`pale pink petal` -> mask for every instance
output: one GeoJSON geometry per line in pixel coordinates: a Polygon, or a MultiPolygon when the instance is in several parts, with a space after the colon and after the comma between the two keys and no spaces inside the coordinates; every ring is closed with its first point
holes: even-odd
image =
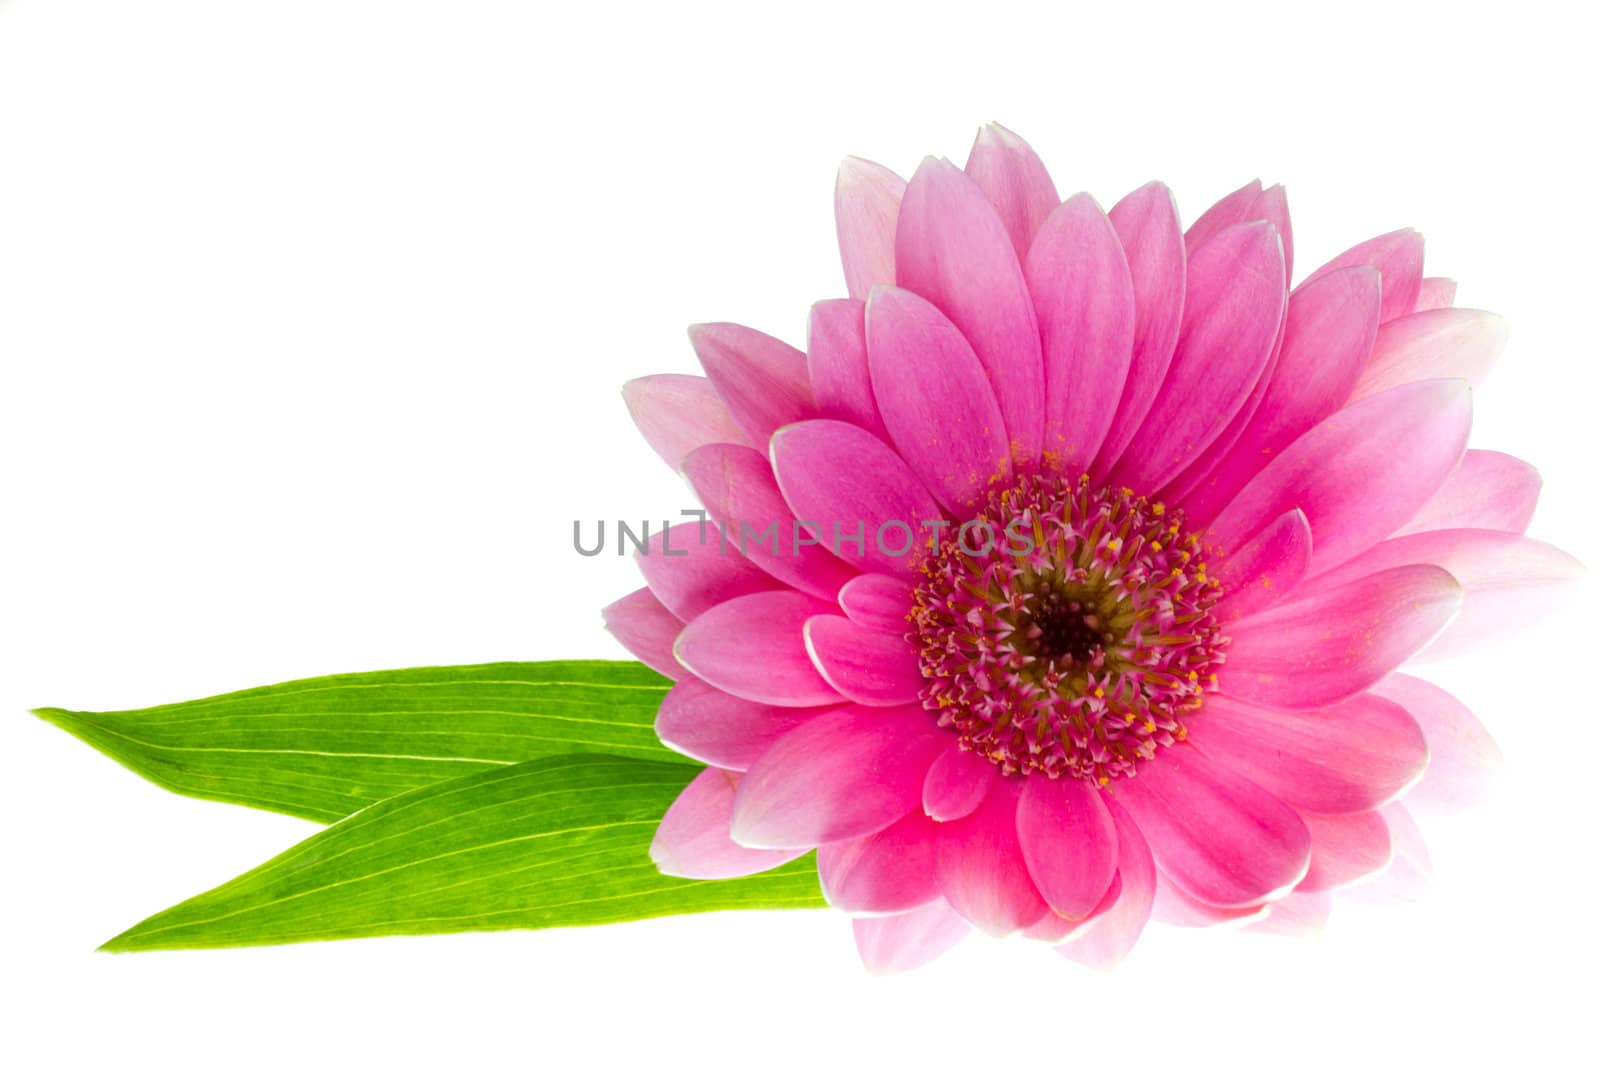
{"type": "Polygon", "coordinates": [[[1387,821],[1378,811],[1360,813],[1340,815],[1305,814],[1303,818],[1311,834],[1312,847],[1310,867],[1299,889],[1309,893],[1323,892],[1341,888],[1376,874],[1390,862],[1391,844],[1387,821]]]}
{"type": "Polygon", "coordinates": [[[1117,831],[1097,786],[1087,780],[1066,776],[1054,779],[1036,773],[1025,778],[1017,808],[1017,831],[1023,858],[1032,881],[1053,911],[1069,919],[1085,919],[1106,894],[1117,868],[1117,831]]]}
{"type": "Polygon", "coordinates": [[[1049,912],[1042,918],[1020,932],[1025,938],[1058,944],[1070,938],[1081,936],[1085,928],[1114,907],[1121,895],[1121,875],[1114,872],[1110,886],[1087,916],[1079,918],[1067,918],[1054,911],[1049,912]]]}
{"type": "Polygon", "coordinates": [[[821,713],[784,735],[753,764],[738,788],[731,831],[734,840],[751,847],[798,848],[848,839],[882,830],[917,808],[923,777],[936,754],[950,742],[920,705],[888,710],[848,707],[821,713]]]}
{"type": "MultiPolygon", "coordinates": [[[[1022,269],[1004,224],[978,185],[946,160],[926,159],[904,193],[896,234],[896,284],[928,299],[962,331],[990,380],[1016,458],[1030,464],[1039,456],[1043,417],[1043,367],[1037,327],[1022,269]]],[[[874,371],[875,389],[881,407],[886,397],[874,371]]],[[[873,340],[869,311],[869,350],[873,340]]],[[[885,422],[895,428],[885,412],[885,422]]]]}
{"type": "Polygon", "coordinates": [[[711,525],[681,524],[668,527],[652,536],[635,556],[647,584],[658,600],[680,619],[687,621],[720,602],[752,593],[780,589],[781,584],[741,556],[719,536],[719,531],[711,525]]]}
{"type": "Polygon", "coordinates": [[[934,823],[919,811],[915,811],[879,832],[820,846],[816,856],[822,891],[831,906],[854,914],[890,914],[907,912],[941,898],[934,864],[935,844],[934,823]]]}
{"type": "Polygon", "coordinates": [[[1421,235],[1412,229],[1401,229],[1371,239],[1355,246],[1326,263],[1306,279],[1305,285],[1335,270],[1356,265],[1369,265],[1377,268],[1383,276],[1383,294],[1380,318],[1383,323],[1410,313],[1416,305],[1422,282],[1423,242],[1421,235]]]}
{"type": "Polygon", "coordinates": [[[868,628],[843,617],[830,615],[813,617],[805,624],[805,642],[813,663],[826,681],[849,701],[866,706],[892,706],[917,701],[923,683],[916,650],[902,636],[868,628]]]}
{"type": "Polygon", "coordinates": [[[607,630],[632,654],[652,669],[675,680],[687,678],[688,674],[673,656],[673,645],[685,624],[667,609],[647,588],[642,588],[614,602],[601,611],[607,630]]]}
{"type": "Polygon", "coordinates": [[[658,374],[631,380],[623,385],[623,398],[631,416],[645,441],[673,468],[677,468],[685,457],[696,448],[713,443],[747,444],[747,438],[737,425],[711,382],[703,377],[679,374],[658,374]]]}
{"type": "Polygon", "coordinates": [[[1157,488],[1199,456],[1222,433],[1252,393],[1271,356],[1284,311],[1285,298],[1282,251],[1277,233],[1269,223],[1257,222],[1233,227],[1205,243],[1189,262],[1182,329],[1166,378],[1150,409],[1111,476],[1111,482],[1142,492],[1157,488]]]}
{"type": "Polygon", "coordinates": [[[895,283],[895,232],[900,203],[906,184],[903,179],[878,164],[852,157],[840,164],[835,189],[835,211],[837,236],[848,293],[852,297],[863,300],[874,285],[895,283]]]}
{"type": "Polygon", "coordinates": [[[1543,482],[1534,467],[1515,457],[1498,452],[1469,449],[1441,487],[1395,535],[1399,536],[1442,529],[1469,528],[1499,530],[1519,534],[1525,531],[1533,515],[1543,482]]]}
{"type": "Polygon", "coordinates": [[[1108,216],[1121,241],[1135,293],[1135,322],[1130,365],[1118,410],[1094,463],[1093,472],[1102,477],[1111,470],[1142,423],[1164,381],[1173,356],[1183,316],[1186,279],[1186,261],[1183,235],[1170,189],[1155,181],[1133,192],[1113,206],[1108,216]]]}
{"type": "Polygon", "coordinates": [[[1286,711],[1246,704],[1219,693],[1207,695],[1202,713],[1187,720],[1190,741],[1215,762],[1231,768],[1303,812],[1343,814],[1375,809],[1395,798],[1422,775],[1430,754],[1422,730],[1400,705],[1372,694],[1362,694],[1314,711],[1286,711]]]}
{"type": "Polygon", "coordinates": [[[1294,809],[1253,782],[1203,756],[1194,746],[1175,745],[1139,767],[1137,775],[1115,783],[1113,797],[1128,810],[1149,843],[1158,867],[1177,887],[1200,902],[1227,909],[1248,908],[1284,894],[1303,877],[1309,860],[1310,840],[1305,825],[1294,809]]]}
{"type": "Polygon", "coordinates": [[[1453,306],[1458,286],[1454,280],[1447,278],[1424,278],[1421,283],[1417,299],[1413,311],[1417,312],[1453,306]]]}
{"type": "Polygon", "coordinates": [[[701,879],[737,878],[775,868],[804,854],[804,850],[774,850],[745,848],[730,840],[729,827],[738,775],[715,767],[705,769],[684,789],[663,816],[650,847],[650,857],[662,873],[674,877],[701,879]]]}
{"type": "Polygon", "coordinates": [[[1320,590],[1390,568],[1422,563],[1432,564],[1447,570],[1463,589],[1462,611],[1423,653],[1425,659],[1436,660],[1468,651],[1503,634],[1508,619],[1531,623],[1550,613],[1572,595],[1585,569],[1572,556],[1548,544],[1516,534],[1490,530],[1439,530],[1386,540],[1336,569],[1307,582],[1306,591],[1320,590]]]}
{"type": "Polygon", "coordinates": [[[808,709],[783,708],[742,700],[693,678],[677,683],[662,702],[655,721],[655,730],[665,746],[703,762],[736,771],[743,771],[785,733],[816,714],[808,709]]]}
{"type": "Polygon", "coordinates": [[[1193,523],[1205,523],[1215,516],[1262,467],[1301,435],[1344,405],[1372,346],[1378,327],[1380,279],[1372,267],[1355,267],[1334,272],[1296,290],[1289,300],[1279,359],[1272,369],[1262,400],[1224,457],[1184,497],[1176,497],[1193,523]]]}
{"type": "Polygon", "coordinates": [[[912,606],[912,586],[906,581],[886,575],[864,574],[846,583],[839,592],[838,601],[846,616],[859,624],[888,633],[905,634],[910,630],[909,616],[912,606]]]}
{"type": "Polygon", "coordinates": [[[1158,867],[1153,905],[1152,918],[1162,924],[1186,928],[1225,927],[1244,927],[1261,920],[1267,913],[1271,903],[1265,902],[1242,908],[1220,908],[1200,901],[1181,890],[1158,867]]]}
{"type": "Polygon", "coordinates": [[[920,967],[946,952],[970,932],[971,926],[943,901],[939,900],[911,912],[880,918],[857,918],[852,923],[858,952],[868,972],[877,975],[900,973],[920,967]]]}
{"type": "Polygon", "coordinates": [[[774,477],[771,464],[763,454],[742,446],[712,445],[698,449],[686,458],[681,469],[711,518],[721,527],[721,541],[764,571],[788,585],[831,602],[843,584],[858,572],[826,548],[827,531],[799,526],[774,477]]]}
{"type": "Polygon", "coordinates": [[[780,340],[750,328],[730,323],[692,325],[688,335],[704,369],[747,439],[761,445],[782,425],[816,415],[805,354],[780,340]]]}
{"type": "Polygon", "coordinates": [[[1352,402],[1410,382],[1446,378],[1460,378],[1475,386],[1480,385],[1504,348],[1508,331],[1503,317],[1475,309],[1443,308],[1400,317],[1384,324],[1378,332],[1372,352],[1351,395],[1352,402]]]}
{"type": "Polygon", "coordinates": [[[852,422],[887,440],[887,432],[878,413],[868,370],[863,300],[825,300],[812,306],[809,322],[807,350],[812,389],[819,417],[852,422]]]}
{"type": "Polygon", "coordinates": [[[1300,508],[1310,521],[1313,539],[1312,574],[1328,570],[1362,552],[1407,521],[1440,486],[1461,458],[1471,421],[1471,394],[1464,382],[1450,381],[1413,382],[1336,412],[1296,440],[1252,478],[1210,525],[1210,539],[1226,547],[1241,544],[1289,509],[1300,508]]]}
{"type": "Polygon", "coordinates": [[[1010,462],[1007,427],[988,376],[962,332],[933,305],[914,293],[901,289],[876,288],[868,300],[866,318],[869,368],[880,414],[900,455],[942,505],[960,514],[970,513],[973,502],[994,483],[1009,478],[1010,462]]]}
{"type": "Polygon", "coordinates": [[[1384,570],[1332,588],[1309,592],[1301,590],[1281,604],[1231,625],[1226,661],[1217,674],[1222,692],[1249,702],[1271,706],[1301,708],[1328,705],[1366,689],[1418,651],[1441,630],[1461,607],[1462,589],[1447,571],[1435,566],[1413,565],[1384,570]]]}
{"type": "Polygon", "coordinates": [[[1010,236],[1019,260],[1026,256],[1034,235],[1050,212],[1061,202],[1043,162],[1022,138],[997,123],[992,123],[979,130],[964,170],[983,191],[995,209],[1010,236]]]}
{"type": "Polygon", "coordinates": [[[1218,621],[1230,622],[1265,609],[1291,591],[1305,575],[1312,557],[1311,529],[1304,513],[1296,509],[1280,516],[1244,545],[1222,557],[1213,575],[1222,585],[1223,595],[1216,608],[1218,621]]]}
{"type": "Polygon", "coordinates": [[[931,765],[923,785],[922,800],[924,812],[933,819],[942,822],[954,821],[968,816],[980,805],[999,773],[995,764],[982,755],[951,744],[931,765]]]}
{"type": "Polygon", "coordinates": [[[1261,933],[1285,936],[1303,936],[1320,931],[1326,924],[1331,912],[1333,894],[1329,892],[1308,892],[1298,887],[1295,892],[1269,905],[1263,918],[1244,927],[1249,933],[1261,933]]]}
{"type": "Polygon", "coordinates": [[[1157,879],[1156,865],[1150,849],[1133,818],[1109,796],[1105,801],[1118,834],[1118,876],[1121,891],[1113,905],[1087,925],[1085,929],[1057,950],[1064,955],[1080,963],[1100,969],[1109,969],[1121,961],[1137,942],[1153,912],[1157,879]]]}
{"type": "Polygon", "coordinates": [[[1034,924],[1048,912],[1048,905],[1039,894],[1025,868],[1017,831],[1017,806],[1020,786],[1012,780],[996,780],[977,809],[964,819],[939,825],[936,850],[936,867],[940,885],[947,902],[977,928],[993,936],[1003,936],[1034,924]]]}
{"type": "Polygon", "coordinates": [[[809,659],[803,635],[805,620],[830,610],[815,599],[794,591],[776,591],[754,594],[724,602],[698,616],[683,629],[672,649],[679,663],[712,686],[754,702],[786,707],[808,707],[840,703],[843,698],[822,679],[809,659]]]}
{"type": "Polygon", "coordinates": [[[813,525],[814,535],[843,559],[863,569],[892,574],[913,574],[926,554],[922,548],[929,535],[922,524],[940,519],[940,509],[911,468],[882,440],[854,424],[830,420],[813,420],[790,425],[774,436],[771,449],[778,487],[794,513],[813,525]]]}
{"type": "Polygon", "coordinates": [[[1191,255],[1199,248],[1226,229],[1244,222],[1252,221],[1249,210],[1263,191],[1262,183],[1256,178],[1226,195],[1203,212],[1183,235],[1187,253],[1191,255]]]}
{"type": "Polygon", "coordinates": [[[1423,812],[1451,812],[1481,802],[1491,791],[1504,763],[1502,754],[1485,727],[1462,702],[1440,688],[1421,679],[1393,673],[1375,686],[1373,692],[1403,706],[1419,725],[1428,742],[1429,762],[1422,779],[1405,795],[1406,807],[1423,812]]]}
{"type": "Polygon", "coordinates": [[[1039,323],[1044,356],[1046,399],[1043,449],[1048,465],[1082,474],[1100,449],[1122,396],[1131,360],[1135,321],[1135,298],[1133,284],[1117,233],[1100,207],[1088,194],[1077,194],[1055,209],[1044,223],[1026,257],[1025,272],[1039,323]]]}
{"type": "Polygon", "coordinates": [[[1393,803],[1380,810],[1388,826],[1392,856],[1388,867],[1381,875],[1346,891],[1347,895],[1371,902],[1387,904],[1413,902],[1425,894],[1432,877],[1432,862],[1421,833],[1403,804],[1393,803]]]}

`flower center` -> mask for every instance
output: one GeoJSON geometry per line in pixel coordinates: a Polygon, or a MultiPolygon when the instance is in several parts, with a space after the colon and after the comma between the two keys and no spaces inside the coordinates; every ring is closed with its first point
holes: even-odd
{"type": "Polygon", "coordinates": [[[1212,611],[1222,592],[1217,581],[1207,576],[1205,551],[1176,514],[1126,489],[1095,488],[1085,475],[1076,481],[1051,475],[1029,475],[1001,492],[924,564],[911,615],[924,683],[921,699],[942,725],[959,733],[961,747],[981,753],[1009,773],[1068,774],[1102,784],[1136,773],[1139,763],[1186,736],[1180,719],[1200,708],[1203,691],[1213,686],[1226,642],[1212,611]]]}

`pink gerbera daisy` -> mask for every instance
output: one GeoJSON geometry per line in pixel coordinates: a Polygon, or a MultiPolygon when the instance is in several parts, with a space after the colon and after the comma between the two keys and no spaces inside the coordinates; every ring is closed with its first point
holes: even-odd
{"type": "Polygon", "coordinates": [[[875,163],[847,160],[836,187],[837,230],[849,296],[813,305],[805,353],[748,327],[715,323],[690,330],[706,376],[660,375],[629,382],[624,396],[646,440],[689,480],[715,526],[659,532],[639,559],[648,586],[607,609],[608,626],[643,661],[676,680],[656,723],[665,743],[709,764],[664,816],[652,853],[663,872],[694,878],[739,877],[815,850],[826,899],[856,916],[857,943],[870,968],[894,970],[932,958],[970,929],[1040,938],[1089,963],[1119,960],[1152,917],[1191,926],[1252,918],[1288,929],[1320,922],[1332,891],[1422,855],[1399,795],[1447,804],[1469,798],[1496,751],[1469,711],[1426,681],[1390,673],[1423,650],[1453,650],[1492,628],[1508,597],[1572,575],[1571,558],[1523,535],[1540,487],[1533,468],[1505,454],[1467,449],[1472,391],[1505,340],[1497,316],[1452,307],[1453,283],[1422,277],[1422,238],[1405,229],[1358,244],[1291,287],[1293,245],[1284,191],[1253,182],[1219,201],[1184,232],[1167,187],[1149,183],[1105,211],[1086,193],[1062,201],[1040,160],[1019,137],[995,125],[980,132],[965,169],[930,157],[907,183],[875,163]]]}

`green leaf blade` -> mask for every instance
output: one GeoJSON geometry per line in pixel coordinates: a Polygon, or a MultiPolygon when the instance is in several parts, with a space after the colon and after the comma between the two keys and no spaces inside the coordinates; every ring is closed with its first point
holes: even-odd
{"type": "Polygon", "coordinates": [[[672,683],[644,666],[630,661],[552,661],[423,668],[327,676],[133,711],[79,712],[47,707],[34,712],[155,783],[181,794],[259,807],[324,822],[337,820],[384,798],[495,767],[571,753],[607,754],[686,765],[691,762],[661,745],[653,731],[654,712],[672,683]]]}
{"type": "Polygon", "coordinates": [[[570,754],[486,771],[388,799],[347,818],[245,875],[144,921],[103,946],[108,952],[232,947],[342,938],[590,925],[713,910],[824,907],[811,856],[762,874],[728,881],[692,881],[657,873],[647,851],[662,812],[696,773],[694,768],[665,762],[570,754]]]}

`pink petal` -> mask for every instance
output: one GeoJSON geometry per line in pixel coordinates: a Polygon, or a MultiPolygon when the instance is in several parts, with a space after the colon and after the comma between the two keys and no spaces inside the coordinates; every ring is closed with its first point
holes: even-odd
{"type": "Polygon", "coordinates": [[[1483,724],[1456,698],[1431,683],[1407,675],[1392,674],[1374,686],[1373,692],[1402,706],[1419,725],[1428,742],[1429,762],[1422,779],[1405,795],[1406,807],[1423,812],[1450,812],[1481,802],[1491,791],[1504,763],[1502,754],[1483,724]]]}
{"type": "Polygon", "coordinates": [[[1418,312],[1453,306],[1458,286],[1454,280],[1447,278],[1424,278],[1421,283],[1416,303],[1412,311],[1418,312]]]}
{"type": "Polygon", "coordinates": [[[824,681],[810,661],[802,634],[806,620],[829,609],[806,595],[790,590],[753,594],[725,602],[705,612],[684,627],[672,648],[679,663],[712,686],[751,701],[783,707],[806,707],[840,703],[843,698],[824,681]]]}
{"type": "Polygon", "coordinates": [[[1250,705],[1217,693],[1207,695],[1202,712],[1187,721],[1190,741],[1215,762],[1227,766],[1303,812],[1340,814],[1372,810],[1395,798],[1422,775],[1430,754],[1422,730],[1400,705],[1371,694],[1359,694],[1340,703],[1309,712],[1286,711],[1250,705]]]}
{"type": "Polygon", "coordinates": [[[840,164],[835,189],[835,211],[837,236],[848,292],[852,298],[864,299],[874,285],[895,283],[895,230],[900,204],[906,185],[903,179],[878,164],[852,157],[840,164]]]}
{"type": "Polygon", "coordinates": [[[807,348],[812,389],[818,413],[823,418],[851,422],[887,440],[887,432],[878,413],[868,369],[864,319],[865,303],[860,300],[827,300],[813,305],[809,321],[807,348]]]}
{"type": "Polygon", "coordinates": [[[831,602],[843,584],[858,573],[821,544],[828,539],[825,532],[800,527],[778,487],[769,461],[760,453],[742,446],[712,445],[695,450],[684,462],[681,469],[712,519],[721,527],[723,540],[760,569],[788,585],[831,602]]]}
{"type": "Polygon", "coordinates": [[[1332,892],[1307,892],[1298,887],[1294,892],[1268,906],[1266,915],[1260,920],[1245,927],[1248,932],[1290,936],[1302,936],[1320,931],[1326,924],[1331,912],[1332,892]]]}
{"type": "Polygon", "coordinates": [[[650,857],[662,873],[674,877],[701,879],[736,878],[772,869],[804,854],[803,851],[752,849],[733,843],[728,832],[738,776],[718,768],[706,768],[686,787],[663,816],[650,847],[650,857]]]}
{"type": "Polygon", "coordinates": [[[781,585],[743,557],[731,546],[726,544],[713,526],[685,525],[667,528],[651,537],[643,550],[634,555],[651,591],[664,606],[680,619],[687,621],[722,601],[753,593],[778,589],[781,585]]]}
{"type": "Polygon", "coordinates": [[[1202,214],[1185,234],[1186,250],[1191,257],[1205,243],[1231,226],[1254,221],[1266,221],[1273,224],[1283,241],[1286,279],[1292,276],[1292,241],[1286,193],[1282,185],[1276,185],[1263,190],[1259,179],[1253,181],[1227,195],[1202,214]]]}
{"type": "Polygon", "coordinates": [[[1093,472],[1102,478],[1116,463],[1143,422],[1166,376],[1173,356],[1183,315],[1186,280],[1186,261],[1183,237],[1170,189],[1155,181],[1128,195],[1111,209],[1108,216],[1121,241],[1135,293],[1135,321],[1130,367],[1114,419],[1094,463],[1093,472]]]}
{"type": "Polygon", "coordinates": [[[1427,500],[1409,522],[1396,531],[1395,536],[1452,528],[1491,529],[1520,534],[1525,531],[1533,515],[1543,482],[1536,469],[1520,459],[1498,452],[1468,449],[1458,466],[1434,495],[1427,500]]]}
{"type": "Polygon", "coordinates": [[[1224,546],[1238,546],[1288,509],[1300,508],[1310,521],[1314,545],[1312,574],[1328,570],[1370,547],[1411,517],[1440,486],[1462,456],[1471,420],[1471,396],[1466,384],[1456,381],[1431,381],[1403,386],[1334,413],[1295,441],[1256,475],[1210,525],[1210,539],[1224,546]]]}
{"type": "Polygon", "coordinates": [[[1194,746],[1174,745],[1140,767],[1136,776],[1117,782],[1113,796],[1131,815],[1149,843],[1158,867],[1181,890],[1202,903],[1229,909],[1247,908],[1284,894],[1303,877],[1309,861],[1310,837],[1302,820],[1292,808],[1249,780],[1201,755],[1194,746]]]}
{"type": "Polygon", "coordinates": [[[974,503],[991,484],[1009,478],[1010,458],[1006,425],[989,378],[961,331],[929,302],[906,290],[879,287],[868,300],[866,323],[869,366],[880,413],[899,454],[940,502],[957,514],[970,514],[974,503]]]}
{"type": "Polygon", "coordinates": [[[1152,916],[1157,922],[1182,928],[1237,927],[1249,926],[1262,919],[1267,913],[1271,905],[1265,902],[1245,908],[1219,908],[1202,902],[1183,892],[1158,869],[1152,916]]]}
{"type": "Polygon", "coordinates": [[[1067,918],[1052,910],[1039,920],[1020,932],[1024,938],[1059,944],[1070,938],[1081,937],[1084,929],[1114,907],[1120,897],[1121,889],[1121,876],[1114,872],[1110,885],[1101,898],[1087,915],[1079,918],[1067,918]]]}
{"type": "Polygon", "coordinates": [[[1283,248],[1285,281],[1292,279],[1294,262],[1292,228],[1285,187],[1276,183],[1262,192],[1252,204],[1247,216],[1249,220],[1264,220],[1270,222],[1278,232],[1283,248]]]}
{"type": "Polygon", "coordinates": [[[1480,385],[1506,344],[1507,326],[1503,317],[1475,309],[1445,308],[1403,316],[1384,324],[1377,334],[1375,345],[1351,396],[1354,401],[1411,382],[1444,378],[1460,378],[1475,386],[1480,385]]]}
{"type": "Polygon", "coordinates": [[[941,898],[934,864],[935,844],[934,824],[924,814],[916,811],[877,833],[821,846],[816,855],[822,890],[830,905],[847,912],[862,914],[890,914],[908,912],[941,898]]]}
{"type": "Polygon", "coordinates": [[[1218,673],[1221,691],[1251,703],[1282,707],[1317,707],[1330,704],[1366,689],[1415,653],[1441,630],[1461,606],[1461,587],[1446,571],[1435,566],[1404,566],[1385,570],[1330,589],[1296,593],[1284,603],[1231,625],[1227,660],[1218,673]]]}
{"type": "Polygon", "coordinates": [[[1279,516],[1249,541],[1221,559],[1214,574],[1224,591],[1216,610],[1219,621],[1230,622],[1263,610],[1279,600],[1296,586],[1309,568],[1312,555],[1311,529],[1304,513],[1296,509],[1279,516]]]}
{"type": "Polygon", "coordinates": [[[1306,285],[1332,271],[1351,266],[1368,265],[1378,268],[1383,277],[1383,293],[1380,320],[1386,322],[1411,312],[1417,301],[1420,290],[1423,255],[1422,236],[1412,229],[1402,229],[1376,237],[1357,245],[1320,267],[1301,285],[1306,285]]]}
{"type": "Polygon", "coordinates": [[[849,701],[866,706],[890,706],[916,702],[923,684],[917,653],[902,635],[891,634],[865,627],[841,616],[814,616],[806,623],[804,632],[806,645],[816,669],[829,684],[849,701]]]}
{"type": "Polygon", "coordinates": [[[939,507],[910,468],[886,443],[854,424],[828,420],[813,420],[787,426],[772,439],[773,464],[783,496],[795,513],[813,524],[821,542],[856,567],[890,574],[914,574],[925,554],[922,547],[929,537],[922,524],[941,518],[939,507]]]}
{"type": "Polygon", "coordinates": [[[1092,196],[1079,193],[1054,210],[1044,223],[1026,257],[1025,272],[1039,323],[1044,355],[1046,394],[1044,444],[1045,455],[1055,468],[1082,473],[1100,449],[1122,396],[1131,360],[1135,321],[1135,300],[1133,284],[1117,233],[1092,196]]]}
{"type": "Polygon", "coordinates": [[[1137,942],[1153,912],[1157,880],[1156,866],[1150,849],[1133,818],[1119,804],[1107,797],[1106,806],[1112,817],[1118,837],[1118,877],[1121,891],[1116,901],[1107,911],[1091,922],[1083,932],[1057,949],[1060,953],[1080,963],[1101,969],[1109,969],[1121,961],[1137,942]]]}
{"type": "Polygon", "coordinates": [[[1018,783],[1008,780],[996,780],[978,808],[964,819],[939,825],[936,850],[936,868],[941,888],[949,904],[977,928],[993,936],[1003,936],[1034,924],[1048,912],[1048,906],[1033,884],[1024,864],[1017,828],[1018,783]]]}
{"type": "Polygon", "coordinates": [[[910,630],[909,616],[912,606],[912,586],[899,578],[877,574],[864,574],[846,583],[839,592],[838,601],[846,616],[859,624],[888,633],[905,634],[910,630]]]}
{"type": "Polygon", "coordinates": [[[673,645],[684,627],[683,622],[660,603],[648,588],[642,588],[614,602],[601,611],[606,627],[627,650],[652,669],[677,681],[689,675],[674,658],[673,645]]]}
{"type": "Polygon", "coordinates": [[[1181,503],[1190,520],[1202,524],[1215,516],[1264,465],[1311,428],[1344,405],[1372,347],[1378,328],[1380,278],[1372,267],[1354,267],[1327,274],[1316,282],[1300,287],[1289,300],[1282,345],[1260,404],[1226,454],[1181,503]]]}
{"type": "Polygon", "coordinates": [[[1460,614],[1426,651],[1425,659],[1440,659],[1469,650],[1504,633],[1508,620],[1531,622],[1550,613],[1559,595],[1569,594],[1584,571],[1576,559],[1553,546],[1515,534],[1489,530],[1438,530],[1384,541],[1340,567],[1307,583],[1307,591],[1320,590],[1389,568],[1426,563],[1446,569],[1460,585],[1464,594],[1460,614]]]}
{"type": "Polygon", "coordinates": [[[1258,179],[1253,180],[1223,197],[1200,215],[1184,234],[1185,249],[1189,255],[1226,229],[1244,222],[1253,221],[1248,211],[1261,194],[1263,187],[1258,179]]]}
{"type": "Polygon", "coordinates": [[[930,767],[923,785],[922,802],[925,813],[936,821],[947,822],[965,818],[978,808],[999,774],[996,765],[981,755],[952,745],[939,755],[930,767]]]}
{"type": "Polygon", "coordinates": [[[1282,248],[1271,224],[1256,222],[1230,228],[1201,247],[1189,263],[1182,331],[1163,386],[1111,476],[1112,482],[1142,492],[1158,487],[1203,453],[1246,402],[1271,357],[1285,305],[1282,248]]]}
{"type": "Polygon", "coordinates": [[[744,771],[781,736],[814,715],[813,711],[782,708],[755,703],[737,698],[696,679],[680,681],[667,695],[657,713],[655,731],[666,746],[700,761],[735,771],[744,771]]]}
{"type": "Polygon", "coordinates": [[[868,709],[849,706],[820,714],[786,734],[754,763],[740,784],[732,824],[733,839],[750,847],[799,848],[857,837],[882,830],[917,808],[921,783],[932,760],[949,741],[925,710],[917,706],[894,709],[868,709]]]}
{"type": "Polygon", "coordinates": [[[1017,809],[1017,832],[1025,865],[1036,887],[1054,912],[1068,919],[1086,918],[1106,894],[1117,868],[1117,830],[1096,785],[1080,778],[1062,777],[1053,780],[1042,774],[1032,774],[1024,781],[1017,809]]]}
{"type": "Polygon", "coordinates": [[[747,327],[730,323],[692,325],[689,331],[691,343],[710,379],[748,440],[762,444],[782,425],[816,415],[805,354],[782,341],[747,327]]]}
{"type": "Polygon", "coordinates": [[[1372,811],[1355,814],[1335,815],[1305,815],[1304,819],[1311,834],[1312,848],[1310,868],[1299,889],[1309,893],[1324,892],[1344,887],[1381,871],[1391,860],[1391,845],[1387,823],[1380,813],[1372,811]]]}
{"type": "MultiPolygon", "coordinates": [[[[961,330],[991,382],[1016,458],[1033,463],[1039,456],[1043,417],[1043,365],[1036,322],[1023,273],[1005,226],[978,185],[947,161],[929,158],[921,165],[905,191],[896,233],[896,284],[928,299],[961,330]]],[[[875,389],[881,406],[885,400],[884,391],[874,370],[875,389]]],[[[873,333],[869,310],[869,351],[873,333]]],[[[884,421],[894,429],[887,412],[884,421]]]]}
{"type": "Polygon", "coordinates": [[[854,935],[859,955],[869,973],[880,975],[899,973],[921,967],[946,952],[970,932],[970,925],[941,899],[909,913],[879,918],[858,918],[853,921],[854,935]]]}
{"type": "Polygon", "coordinates": [[[623,398],[631,416],[646,442],[673,468],[677,468],[685,456],[702,445],[721,442],[741,444],[748,442],[708,378],[677,374],[659,374],[631,380],[623,386],[623,398]]]}
{"type": "Polygon", "coordinates": [[[982,190],[994,207],[1012,241],[1019,260],[1026,256],[1034,235],[1050,212],[1061,202],[1042,160],[1022,138],[997,123],[992,123],[979,130],[964,170],[982,190]]]}

